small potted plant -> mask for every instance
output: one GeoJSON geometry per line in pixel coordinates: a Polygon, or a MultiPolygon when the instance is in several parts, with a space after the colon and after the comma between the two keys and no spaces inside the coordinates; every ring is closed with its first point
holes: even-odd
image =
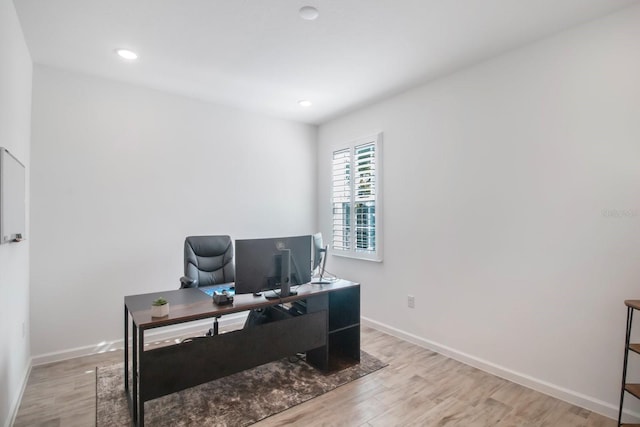
{"type": "Polygon", "coordinates": [[[164,317],[169,315],[169,304],[167,300],[162,297],[160,297],[153,301],[151,309],[151,313],[152,317],[164,317]]]}

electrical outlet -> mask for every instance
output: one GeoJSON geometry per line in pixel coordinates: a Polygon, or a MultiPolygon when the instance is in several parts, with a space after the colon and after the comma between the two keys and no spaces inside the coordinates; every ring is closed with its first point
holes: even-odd
{"type": "Polygon", "coordinates": [[[412,295],[408,295],[408,298],[407,303],[409,308],[415,308],[415,297],[412,295]]]}

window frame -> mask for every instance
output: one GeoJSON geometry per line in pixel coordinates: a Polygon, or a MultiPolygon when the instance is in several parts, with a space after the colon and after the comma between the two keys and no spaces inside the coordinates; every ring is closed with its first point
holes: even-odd
{"type": "Polygon", "coordinates": [[[330,157],[331,170],[330,177],[331,234],[330,248],[333,255],[376,262],[383,262],[383,233],[382,208],[383,204],[382,191],[382,131],[355,139],[347,143],[331,146],[330,157]],[[375,249],[371,252],[356,249],[357,234],[356,227],[356,206],[358,202],[356,192],[356,180],[354,176],[356,172],[354,165],[356,147],[373,143],[375,152],[373,163],[375,171],[373,175],[374,201],[375,215],[374,233],[375,249]],[[346,249],[335,248],[334,223],[335,219],[334,184],[334,155],[339,152],[349,150],[350,186],[349,203],[349,225],[351,229],[349,240],[350,247],[346,249]]]}

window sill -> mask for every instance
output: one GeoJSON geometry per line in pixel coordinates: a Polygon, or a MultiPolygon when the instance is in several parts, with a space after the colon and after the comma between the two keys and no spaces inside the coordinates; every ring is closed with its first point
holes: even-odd
{"type": "Polygon", "coordinates": [[[355,252],[351,252],[341,251],[332,250],[330,253],[335,256],[346,258],[356,259],[365,261],[376,262],[380,263],[383,261],[382,257],[378,254],[363,254],[355,252]]]}

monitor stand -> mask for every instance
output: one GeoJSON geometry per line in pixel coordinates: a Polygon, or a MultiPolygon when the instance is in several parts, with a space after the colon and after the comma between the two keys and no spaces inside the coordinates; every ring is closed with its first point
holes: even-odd
{"type": "Polygon", "coordinates": [[[325,246],[323,250],[322,263],[321,261],[320,268],[320,275],[318,279],[314,280],[312,279],[310,283],[313,284],[329,284],[333,283],[327,280],[323,280],[324,272],[325,274],[326,259],[328,251],[328,246],[325,246]]]}
{"type": "Polygon", "coordinates": [[[278,299],[289,296],[298,294],[290,289],[291,275],[291,253],[290,249],[280,249],[281,257],[281,268],[280,289],[278,290],[274,289],[272,294],[267,294],[265,291],[265,298],[270,299],[278,299]]]}
{"type": "Polygon", "coordinates": [[[265,291],[264,294],[265,298],[268,299],[277,299],[284,298],[289,296],[293,296],[298,294],[297,291],[289,290],[289,292],[282,296],[283,292],[280,288],[280,290],[274,289],[275,290],[265,291]]]}

